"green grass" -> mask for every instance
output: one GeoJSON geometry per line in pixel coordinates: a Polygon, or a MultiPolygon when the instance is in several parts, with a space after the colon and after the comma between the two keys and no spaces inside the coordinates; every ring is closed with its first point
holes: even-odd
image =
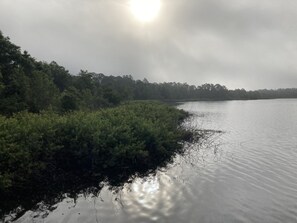
{"type": "Polygon", "coordinates": [[[133,175],[144,173],[153,170],[169,161],[175,153],[182,151],[182,142],[191,138],[191,132],[180,127],[181,122],[189,115],[185,112],[161,103],[153,102],[131,102],[114,108],[105,109],[95,112],[80,112],[70,113],[63,116],[52,113],[37,114],[25,113],[20,113],[9,118],[0,116],[0,211],[4,212],[20,204],[26,207],[26,202],[30,201],[28,205],[38,201],[45,194],[57,194],[57,192],[65,192],[69,190],[82,188],[90,185],[90,181],[97,183],[105,179],[113,185],[123,182],[133,175]]]}

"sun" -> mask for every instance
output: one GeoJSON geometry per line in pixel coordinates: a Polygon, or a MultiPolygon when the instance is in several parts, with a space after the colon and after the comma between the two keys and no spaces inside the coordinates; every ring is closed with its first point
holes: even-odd
{"type": "Polygon", "coordinates": [[[142,22],[150,22],[154,20],[157,16],[160,10],[161,6],[160,0],[130,0],[130,7],[131,11],[135,17],[137,19],[142,22]]]}

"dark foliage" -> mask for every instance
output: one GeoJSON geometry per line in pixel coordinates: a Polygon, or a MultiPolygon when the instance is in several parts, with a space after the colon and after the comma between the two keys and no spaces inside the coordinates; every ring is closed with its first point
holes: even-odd
{"type": "Polygon", "coordinates": [[[46,197],[56,196],[62,192],[69,192],[96,184],[105,179],[112,185],[117,185],[127,180],[130,176],[148,172],[169,161],[175,153],[182,150],[182,140],[188,140],[192,133],[179,127],[180,123],[187,117],[187,113],[169,106],[154,102],[135,102],[95,112],[77,112],[64,115],[58,115],[53,113],[35,114],[25,112],[17,114],[9,118],[0,117],[0,213],[9,210],[21,204],[24,208],[28,208],[46,197]]]}
{"type": "Polygon", "coordinates": [[[31,57],[26,51],[22,53],[19,47],[10,42],[9,37],[4,37],[0,31],[0,113],[3,115],[11,115],[16,112],[28,110],[27,111],[37,113],[46,110],[52,110],[61,113],[77,110],[95,110],[103,107],[116,105],[123,101],[130,100],[162,100],[166,101],[183,100],[231,100],[238,99],[242,100],[253,99],[288,98],[297,98],[297,89],[260,90],[256,91],[247,91],[243,89],[229,90],[224,86],[217,84],[204,84],[200,86],[189,85],[185,83],[151,83],[145,79],[143,81],[135,80],[130,76],[126,75],[122,76],[106,76],[102,74],[91,73],[87,71],[82,71],[76,76],[71,75],[66,69],[55,62],[48,63],[44,62],[40,62],[31,57]]]}

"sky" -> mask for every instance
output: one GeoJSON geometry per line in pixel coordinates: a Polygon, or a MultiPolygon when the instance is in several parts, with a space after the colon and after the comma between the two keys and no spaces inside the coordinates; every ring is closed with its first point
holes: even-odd
{"type": "Polygon", "coordinates": [[[149,22],[142,22],[133,15],[128,0],[0,0],[0,29],[5,36],[9,36],[12,42],[20,46],[38,60],[50,62],[55,61],[69,70],[71,74],[78,74],[81,69],[108,75],[131,75],[136,79],[142,79],[146,78],[151,82],[186,82],[192,85],[200,85],[204,83],[218,83],[226,86],[231,89],[238,88],[244,88],[250,90],[266,88],[278,88],[297,87],[297,1],[290,0],[161,0],[160,10],[156,18],[149,22]]]}

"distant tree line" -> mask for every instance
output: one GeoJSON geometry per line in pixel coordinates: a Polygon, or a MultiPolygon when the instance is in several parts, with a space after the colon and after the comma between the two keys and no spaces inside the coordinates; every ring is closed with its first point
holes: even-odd
{"type": "Polygon", "coordinates": [[[178,83],[174,82],[164,83],[151,83],[146,79],[142,80],[134,80],[132,76],[128,75],[120,76],[107,76],[82,70],[78,75],[72,75],[66,69],[55,62],[50,63],[38,61],[29,55],[26,51],[22,52],[20,48],[14,44],[0,32],[0,113],[6,115],[10,115],[16,112],[27,110],[27,111],[37,113],[44,110],[53,110],[61,113],[76,110],[95,110],[104,107],[116,105],[123,101],[130,100],[236,100],[259,99],[286,98],[297,98],[297,88],[287,89],[247,91],[244,89],[229,90],[224,86],[217,84],[204,84],[200,86],[189,85],[185,83],[178,83]]]}

